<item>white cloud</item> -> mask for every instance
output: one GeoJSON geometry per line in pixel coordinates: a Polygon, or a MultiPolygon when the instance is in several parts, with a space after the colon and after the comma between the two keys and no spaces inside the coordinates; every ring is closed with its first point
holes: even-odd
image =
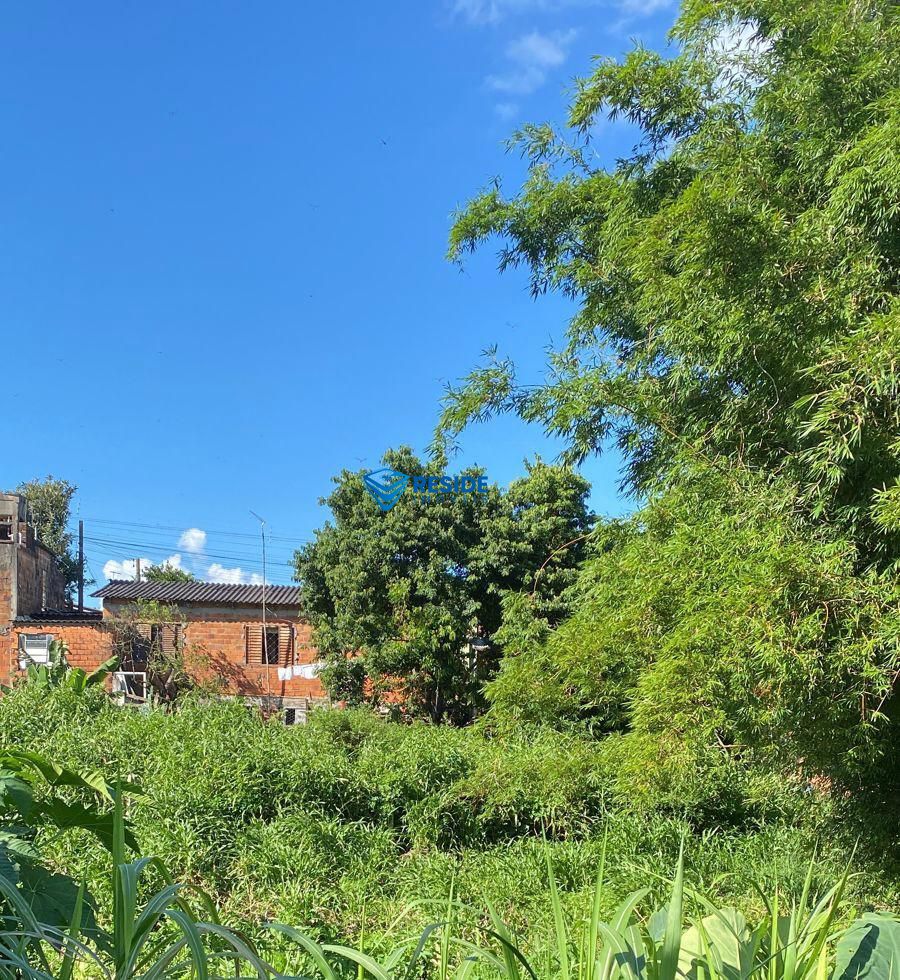
{"type": "MultiPolygon", "coordinates": [[[[103,567],[103,573],[107,580],[133,580],[136,576],[136,561],[133,559],[128,559],[120,562],[112,559],[106,562],[103,567]]],[[[138,560],[140,560],[142,568],[146,568],[153,564],[149,558],[143,557],[138,560]]]]}
{"type": "Polygon", "coordinates": [[[517,114],[519,110],[518,104],[511,102],[500,102],[495,105],[495,110],[498,116],[505,121],[512,119],[517,114]]]}
{"type": "Polygon", "coordinates": [[[575,28],[565,32],[555,32],[549,35],[543,34],[535,30],[511,42],[506,52],[510,58],[527,64],[545,68],[555,67],[563,63],[566,57],[566,47],[576,36],[575,28]]]}
{"type": "Polygon", "coordinates": [[[588,4],[593,0],[451,0],[452,13],[474,24],[495,24],[509,16],[540,10],[557,10],[567,6],[588,4]]]}
{"type": "Polygon", "coordinates": [[[190,553],[195,554],[202,553],[205,549],[207,538],[207,533],[201,529],[195,528],[188,528],[181,535],[178,542],[178,547],[190,553]]]}
{"type": "MultiPolygon", "coordinates": [[[[132,559],[118,561],[110,559],[103,565],[103,573],[107,580],[133,580],[136,576],[136,561],[132,559]]],[[[176,553],[158,562],[146,557],[140,557],[142,573],[152,566],[180,569],[182,568],[182,555],[176,553]]]]}
{"type": "Polygon", "coordinates": [[[511,3],[507,0],[467,0],[456,0],[452,5],[453,14],[461,16],[472,23],[496,23],[504,17],[510,7],[528,6],[528,3],[511,3]]]}
{"type": "Polygon", "coordinates": [[[521,36],[509,43],[505,53],[512,66],[503,73],[487,76],[486,84],[495,91],[517,95],[527,95],[539,88],[546,79],[548,71],[563,64],[567,56],[567,49],[578,33],[573,29],[544,34],[536,30],[521,36]]]}
{"type": "Polygon", "coordinates": [[[674,0],[619,0],[617,5],[624,14],[630,17],[646,17],[672,6],[674,0]]]}
{"type": "Polygon", "coordinates": [[[487,77],[486,82],[491,89],[505,94],[524,95],[532,93],[542,85],[546,76],[544,72],[532,67],[523,67],[523,68],[498,75],[491,75],[487,77]]]}
{"type": "Polygon", "coordinates": [[[164,561],[158,563],[160,567],[164,568],[181,569],[182,567],[182,555],[176,553],[163,560],[164,561]]]}
{"type": "Polygon", "coordinates": [[[207,581],[225,584],[245,584],[260,585],[264,582],[262,576],[256,573],[246,573],[239,567],[227,568],[218,563],[212,563],[208,568],[205,577],[207,581]]]}
{"type": "Polygon", "coordinates": [[[674,0],[448,0],[451,13],[475,25],[496,24],[510,17],[538,12],[558,12],[567,8],[582,7],[606,7],[611,10],[618,10],[630,16],[648,16],[658,11],[674,5],[674,0]]]}

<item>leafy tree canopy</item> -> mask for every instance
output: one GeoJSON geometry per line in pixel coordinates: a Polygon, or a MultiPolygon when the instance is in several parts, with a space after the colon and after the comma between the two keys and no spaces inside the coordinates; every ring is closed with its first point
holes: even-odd
{"type": "Polygon", "coordinates": [[[739,485],[710,470],[651,501],[636,517],[599,528],[570,599],[573,612],[559,628],[503,661],[498,677],[488,686],[494,723],[517,727],[524,723],[586,724],[597,734],[623,735],[616,771],[641,789],[678,786],[683,773],[736,758],[776,767],[795,767],[800,758],[809,769],[854,778],[877,758],[891,738],[886,722],[897,668],[896,638],[900,633],[900,584],[872,570],[859,575],[853,545],[810,527],[797,513],[796,498],[781,485],[739,485]]]}
{"type": "MultiPolygon", "coordinates": [[[[586,506],[588,483],[568,470],[536,463],[505,492],[492,486],[487,494],[452,494],[428,495],[405,492],[390,512],[382,513],[364,487],[363,472],[345,471],[335,478],[336,489],[326,501],[334,518],[316,533],[315,540],[296,554],[296,577],[301,584],[303,610],[315,628],[316,642],[330,664],[323,677],[333,696],[357,702],[367,695],[376,700],[398,688],[412,711],[459,722],[469,718],[491,658],[482,651],[479,668],[472,665],[468,639],[478,637],[490,644],[501,627],[503,595],[527,590],[536,616],[555,625],[567,609],[562,594],[573,582],[591,519],[586,506]]],[[[384,465],[410,475],[425,475],[427,468],[407,447],[385,453],[384,465]]]]}
{"type": "Polygon", "coordinates": [[[36,479],[19,484],[14,492],[24,497],[28,506],[29,521],[35,526],[39,539],[55,556],[70,588],[77,583],[79,571],[77,557],[72,553],[73,536],[67,529],[69,522],[71,501],[78,488],[65,480],[48,475],[44,480],[36,479]]]}
{"type": "Polygon", "coordinates": [[[554,632],[511,609],[505,625],[516,634],[490,691],[496,723],[542,720],[592,725],[620,776],[675,800],[684,789],[675,776],[722,763],[820,767],[845,777],[892,748],[893,691],[899,674],[896,570],[900,545],[900,7],[889,1],[686,0],[673,33],[679,52],[670,58],[639,48],[619,62],[603,59],[577,87],[566,132],[528,125],[511,142],[528,159],[528,179],[512,196],[497,183],[459,214],[450,239],[454,259],[495,237],[501,241],[500,266],[527,269],[534,294],[559,289],[579,304],[563,348],[551,355],[545,384],[523,387],[510,360],[495,355],[448,396],[437,433],[441,450],[468,424],[497,412],[512,412],[565,439],[567,459],[578,460],[616,441],[626,461],[623,483],[644,504],[631,520],[598,529],[571,600],[574,615],[554,632]],[[642,134],[631,155],[611,167],[599,167],[593,147],[600,121],[625,119],[642,134]]]}
{"type": "Polygon", "coordinates": [[[619,63],[604,58],[577,88],[566,132],[528,125],[511,140],[529,161],[529,176],[519,193],[509,196],[497,185],[475,198],[459,216],[450,239],[455,259],[494,236],[501,238],[501,267],[522,266],[529,271],[533,291],[562,290],[580,303],[564,348],[552,356],[548,383],[535,388],[519,386],[513,362],[496,356],[448,398],[439,435],[450,440],[470,421],[496,411],[513,411],[567,440],[569,458],[582,458],[615,439],[627,458],[626,486],[642,494],[675,480],[687,460],[776,472],[796,483],[807,514],[846,528],[863,546],[860,559],[885,563],[897,559],[900,521],[900,375],[896,354],[900,346],[900,8],[889,0],[811,0],[797,4],[774,0],[687,0],[673,33],[680,52],[671,59],[639,47],[619,63]],[[610,169],[597,166],[593,148],[598,122],[625,119],[642,133],[633,153],[610,169]]]}
{"type": "Polygon", "coordinates": [[[171,565],[159,564],[157,565],[151,565],[142,572],[142,576],[146,581],[157,582],[180,583],[193,582],[197,581],[196,577],[191,573],[183,569],[171,565]]]}

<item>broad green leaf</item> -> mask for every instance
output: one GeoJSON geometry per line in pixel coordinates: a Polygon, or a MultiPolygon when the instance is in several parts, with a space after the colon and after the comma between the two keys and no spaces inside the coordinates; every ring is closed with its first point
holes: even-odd
{"type": "Polygon", "coordinates": [[[854,923],[840,939],[836,948],[834,976],[835,980],[898,980],[900,976],[900,918],[882,913],[867,913],[854,923]]]}

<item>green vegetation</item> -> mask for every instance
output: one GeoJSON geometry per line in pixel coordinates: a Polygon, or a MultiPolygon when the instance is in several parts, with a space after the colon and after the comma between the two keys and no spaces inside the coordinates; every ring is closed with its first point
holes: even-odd
{"type": "MultiPolygon", "coordinates": [[[[436,441],[437,462],[468,423],[510,411],[564,439],[568,464],[617,441],[639,507],[629,520],[594,523],[585,508],[585,483],[565,468],[537,464],[506,492],[428,500],[408,494],[386,515],[367,496],[359,474],[343,472],[328,503],[335,517],[297,557],[297,571],[334,695],[356,704],[399,690],[414,724],[386,723],[363,711],[325,712],[300,729],[265,722],[240,707],[179,695],[173,711],[123,712],[87,683],[52,683],[35,675],[0,703],[0,748],[34,747],[74,773],[100,771],[102,821],[113,820],[113,875],[106,841],[82,821],[41,820],[15,763],[6,784],[4,817],[25,805],[25,832],[8,825],[0,871],[32,874],[37,853],[72,886],[83,878],[70,929],[73,941],[89,906],[115,976],[221,973],[224,958],[309,975],[556,977],[601,980],[890,978],[900,971],[897,920],[886,913],[899,907],[897,686],[900,669],[900,7],[888,0],[687,0],[674,33],[679,49],[671,59],[638,48],[620,64],[604,61],[576,89],[568,134],[529,126],[513,140],[530,166],[524,188],[510,198],[496,185],[459,215],[450,244],[454,258],[499,235],[502,266],[525,266],[536,294],[558,288],[579,303],[564,349],[552,355],[545,384],[520,386],[512,362],[496,357],[447,397],[436,441]],[[624,117],[642,131],[635,152],[610,171],[596,168],[590,142],[600,119],[624,117]],[[126,865],[124,812],[138,842],[164,862],[126,865]],[[111,792],[117,779],[139,781],[144,794],[111,792]],[[492,656],[471,660],[472,638],[484,640],[492,656]],[[180,905],[170,873],[198,900],[180,905]],[[199,916],[219,916],[240,932],[225,932],[199,916]]],[[[4,887],[14,949],[0,948],[0,972],[70,978],[74,962],[17,908],[26,889],[4,887]]],[[[385,464],[414,475],[429,468],[406,450],[385,454],[385,464]]],[[[94,779],[62,791],[90,794],[94,779]]]]}
{"type": "MultiPolygon", "coordinates": [[[[329,664],[321,676],[333,697],[355,704],[378,701],[391,692],[401,695],[405,710],[414,715],[461,723],[469,722],[482,701],[480,687],[493,670],[501,652],[502,603],[527,588],[542,618],[555,625],[568,610],[562,594],[574,581],[586,534],[593,520],[586,507],[587,481],[563,469],[538,463],[505,491],[494,487],[486,494],[403,494],[390,512],[382,513],[363,485],[363,473],[344,471],[334,480],[338,487],[326,501],[334,517],[296,557],[297,578],[301,582],[303,611],[316,630],[316,642],[329,664]]],[[[385,453],[383,463],[408,475],[434,473],[406,448],[385,453]]],[[[475,469],[462,475],[480,475],[475,469]]]]}
{"type": "Polygon", "coordinates": [[[188,571],[172,565],[160,564],[151,565],[142,572],[142,578],[147,581],[153,582],[170,583],[187,583],[197,581],[196,577],[188,571]]]}
{"type": "Polygon", "coordinates": [[[79,570],[77,557],[73,552],[73,536],[67,529],[69,521],[71,500],[77,491],[77,487],[65,480],[48,475],[45,479],[35,479],[20,484],[13,492],[23,496],[27,504],[28,518],[35,528],[39,539],[54,555],[65,577],[67,585],[71,591],[78,582],[79,570]]]}
{"type": "MultiPolygon", "coordinates": [[[[14,831],[29,849],[10,848],[13,871],[31,873],[38,854],[51,861],[65,885],[52,926],[77,936],[105,963],[119,963],[117,976],[132,976],[175,951],[173,973],[185,972],[195,939],[212,961],[258,957],[284,971],[321,972],[318,954],[343,976],[341,961],[360,951],[400,977],[429,924],[417,975],[447,975],[460,967],[476,976],[526,977],[526,960],[540,977],[587,977],[591,962],[634,962],[637,978],[669,976],[674,956],[700,955],[712,940],[726,965],[731,955],[771,978],[831,975],[838,930],[865,907],[897,905],[895,861],[888,834],[863,846],[853,863],[860,873],[844,880],[858,827],[846,800],[812,801],[807,786],[768,787],[768,798],[741,822],[719,822],[715,833],[698,832],[692,807],[651,809],[617,798],[612,778],[587,738],[546,731],[518,739],[492,739],[477,730],[383,723],[366,712],[322,712],[303,728],[265,722],[236,704],[185,701],[176,713],[116,709],[97,687],[81,692],[24,685],[5,696],[0,714],[0,743],[38,745],[60,765],[5,753],[2,783],[10,825],[26,815],[27,828],[14,831]],[[124,847],[129,842],[162,860],[133,864],[124,847]],[[684,845],[684,883],[670,884],[684,845]],[[299,928],[309,939],[267,926],[274,921],[299,928]],[[114,797],[130,823],[116,829],[114,797]],[[35,772],[23,795],[21,773],[35,772]],[[124,794],[116,792],[116,779],[128,776],[124,794]],[[818,821],[832,807],[826,834],[818,821]],[[726,922],[736,930],[733,942],[723,934],[726,922]]],[[[856,928],[856,942],[890,941],[895,920],[875,918],[856,928]]],[[[29,899],[5,890],[8,915],[28,915],[8,906],[29,899]]],[[[66,976],[47,949],[46,975],[66,976]]],[[[364,970],[381,976],[364,958],[364,970]]]]}
{"type": "Polygon", "coordinates": [[[620,63],[604,60],[576,88],[566,133],[529,125],[512,140],[528,162],[528,177],[517,195],[493,186],[463,209],[451,234],[451,256],[458,259],[488,240],[501,239],[501,268],[523,266],[536,293],[561,290],[579,304],[563,348],[551,355],[545,384],[520,385],[513,362],[496,355],[447,397],[438,431],[440,452],[472,421],[509,411],[563,439],[573,463],[615,441],[626,459],[624,482],[641,504],[630,520],[597,527],[568,602],[573,614],[556,630],[549,629],[523,594],[505,624],[505,657],[487,692],[498,731],[526,723],[593,732],[621,792],[652,805],[685,802],[720,815],[742,804],[733,788],[796,775],[854,796],[872,793],[895,808],[898,772],[895,691],[900,671],[900,523],[900,376],[896,354],[900,346],[900,15],[894,2],[752,0],[748,3],[688,0],[673,32],[679,51],[670,58],[639,48],[620,63]],[[612,169],[598,167],[591,143],[598,123],[623,118],[640,130],[638,146],[612,169]]]}

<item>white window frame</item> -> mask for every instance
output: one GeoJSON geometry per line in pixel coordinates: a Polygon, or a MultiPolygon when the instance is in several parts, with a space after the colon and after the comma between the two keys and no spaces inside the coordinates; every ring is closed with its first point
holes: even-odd
{"type": "Polygon", "coordinates": [[[143,671],[115,671],[112,675],[112,694],[121,696],[124,700],[130,697],[140,700],[147,700],[147,672],[143,671]],[[141,678],[143,694],[133,694],[129,692],[127,684],[127,678],[141,678]]]}
{"type": "Polygon", "coordinates": [[[31,665],[46,665],[50,663],[50,646],[55,638],[53,634],[41,634],[19,633],[19,669],[25,670],[31,665]]]}

